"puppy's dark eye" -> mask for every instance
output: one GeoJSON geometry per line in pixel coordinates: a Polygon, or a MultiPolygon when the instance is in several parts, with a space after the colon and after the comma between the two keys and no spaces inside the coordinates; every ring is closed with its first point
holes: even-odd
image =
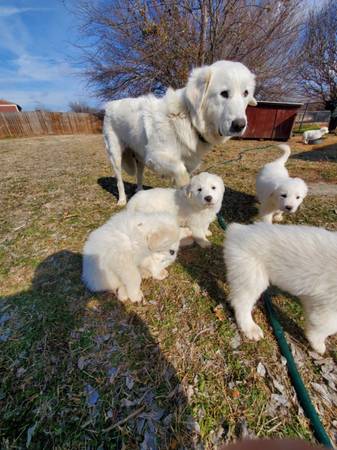
{"type": "Polygon", "coordinates": [[[296,199],[300,199],[300,196],[297,196],[296,199]]]}
{"type": "Polygon", "coordinates": [[[170,249],[169,253],[170,251],[170,255],[174,255],[175,253],[175,251],[171,249],[170,249]]]}
{"type": "Polygon", "coordinates": [[[245,90],[243,94],[244,97],[247,97],[249,94],[248,90],[245,90]]]}
{"type": "Polygon", "coordinates": [[[202,188],[198,188],[198,191],[201,192],[202,190],[202,188]]]}
{"type": "Polygon", "coordinates": [[[221,92],[220,95],[225,98],[228,98],[229,96],[229,91],[225,90],[221,92]]]}
{"type": "Polygon", "coordinates": [[[281,197],[286,198],[287,198],[287,194],[281,194],[281,197]]]}
{"type": "Polygon", "coordinates": [[[214,186],[212,186],[212,189],[215,190],[217,188],[214,186]]]}

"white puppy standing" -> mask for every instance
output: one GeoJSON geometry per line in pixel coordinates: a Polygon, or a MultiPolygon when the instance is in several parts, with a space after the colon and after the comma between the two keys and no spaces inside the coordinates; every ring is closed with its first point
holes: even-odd
{"type": "Polygon", "coordinates": [[[167,212],[175,216],[178,222],[181,227],[186,227],[191,231],[192,237],[202,247],[207,247],[211,245],[207,238],[211,233],[208,229],[210,223],[214,221],[218,212],[221,208],[224,191],[224,185],[222,179],[216,175],[204,172],[192,177],[188,185],[180,189],[166,188],[156,188],[138,192],[129,201],[127,207],[127,211],[156,212],[167,212]]]}
{"type": "Polygon", "coordinates": [[[234,309],[238,326],[249,339],[258,340],[264,336],[261,328],[255,323],[252,317],[252,308],[270,283],[299,298],[304,308],[306,323],[306,336],[315,351],[325,353],[325,338],[337,332],[337,232],[332,232],[317,227],[286,225],[273,225],[261,223],[251,225],[230,224],[226,232],[226,237],[224,245],[224,257],[227,270],[227,278],[230,288],[229,301],[234,309]]]}
{"type": "Polygon", "coordinates": [[[303,141],[306,145],[307,144],[310,142],[316,141],[322,138],[325,134],[329,133],[328,127],[322,127],[321,129],[317,130],[308,130],[303,133],[303,141]]]}
{"type": "Polygon", "coordinates": [[[166,277],[168,273],[165,269],[176,259],[180,238],[180,230],[174,217],[165,213],[144,214],[140,213],[130,214],[125,210],[111,217],[109,221],[89,235],[83,250],[83,269],[82,280],[91,291],[113,291],[121,301],[129,299],[133,302],[141,301],[143,296],[141,290],[141,279],[151,276],[160,280],[166,277]]]}
{"type": "Polygon", "coordinates": [[[273,219],[277,221],[281,221],[284,212],[291,213],[295,213],[301,203],[306,196],[308,191],[306,183],[301,178],[291,178],[285,166],[291,152],[289,146],[285,144],[277,146],[283,151],[283,155],[274,161],[265,165],[258,173],[256,179],[256,192],[258,200],[260,203],[259,214],[263,222],[272,223],[273,219]]]}
{"type": "Polygon", "coordinates": [[[173,177],[178,188],[189,183],[189,174],[198,167],[204,154],[216,144],[221,144],[233,136],[241,136],[247,128],[246,106],[256,104],[254,97],[255,77],[242,63],[227,61],[219,61],[211,65],[194,69],[189,78],[186,87],[177,90],[169,89],[161,99],[150,95],[107,102],[103,130],[104,138],[108,154],[116,176],[119,195],[118,205],[127,204],[122,176],[122,167],[131,175],[137,174],[137,190],[142,188],[143,169],[145,165],[162,175],[173,177]]]}

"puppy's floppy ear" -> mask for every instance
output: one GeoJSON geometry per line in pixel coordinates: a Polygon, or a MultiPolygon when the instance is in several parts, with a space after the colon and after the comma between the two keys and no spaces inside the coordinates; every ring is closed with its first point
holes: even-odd
{"type": "Polygon", "coordinates": [[[190,199],[192,195],[191,189],[191,185],[189,184],[181,188],[183,192],[188,199],[190,199]]]}
{"type": "Polygon", "coordinates": [[[148,247],[152,252],[164,250],[172,244],[179,240],[179,228],[171,225],[165,224],[167,225],[161,225],[156,231],[148,233],[147,239],[148,247]]]}
{"type": "Polygon", "coordinates": [[[194,69],[190,75],[186,87],[186,97],[192,108],[197,112],[201,110],[210,84],[212,72],[210,66],[204,66],[199,68],[194,69]]]}
{"type": "Polygon", "coordinates": [[[255,98],[253,97],[251,97],[248,103],[248,105],[253,106],[257,106],[258,103],[257,102],[255,98]]]}

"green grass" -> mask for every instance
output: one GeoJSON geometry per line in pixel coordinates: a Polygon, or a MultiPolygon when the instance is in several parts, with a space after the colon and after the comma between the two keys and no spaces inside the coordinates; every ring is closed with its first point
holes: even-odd
{"type": "MultiPolygon", "coordinates": [[[[285,369],[280,362],[280,354],[261,305],[256,308],[255,318],[265,331],[265,339],[257,343],[244,340],[234,345],[239,335],[232,313],[226,302],[228,291],[222,255],[223,232],[216,223],[212,225],[212,248],[205,251],[196,246],[181,250],[176,264],[170,268],[170,277],[164,281],[144,280],[143,289],[147,302],[141,305],[119,303],[111,294],[92,295],[81,284],[81,249],[88,233],[117,211],[115,195],[101,187],[103,178],[110,190],[115,191],[101,136],[53,136],[40,138],[0,140],[0,153],[3,163],[0,190],[3,206],[0,211],[0,318],[9,315],[0,328],[2,338],[0,360],[0,449],[24,449],[28,440],[32,449],[138,449],[144,441],[155,440],[159,449],[191,448],[201,441],[207,450],[241,436],[244,423],[250,432],[260,437],[299,437],[314,441],[309,425],[304,417],[298,414],[298,407],[285,369]],[[273,379],[284,385],[289,407],[269,410],[271,395],[277,393],[273,379]],[[88,384],[100,395],[94,405],[88,405],[88,384]],[[258,376],[256,369],[259,361],[268,369],[265,377],[258,376]],[[192,419],[198,423],[200,434],[191,431],[192,419]]],[[[222,212],[228,221],[251,222],[257,211],[254,201],[254,178],[259,167],[278,154],[278,150],[253,141],[231,141],[223,148],[214,148],[203,166],[222,176],[227,187],[222,212]],[[240,149],[253,149],[244,155],[242,160],[225,165],[223,160],[236,158],[240,149]]],[[[320,368],[312,362],[307,342],[303,337],[303,311],[297,301],[284,294],[276,293],[274,299],[289,337],[306,356],[301,372],[310,389],[311,382],[322,382],[320,368]]],[[[333,187],[337,180],[337,165],[333,159],[312,159],[313,146],[303,146],[296,136],[291,143],[294,156],[288,163],[290,173],[312,183],[325,182],[333,187]]],[[[286,217],[286,223],[305,223],[337,229],[336,196],[309,196],[296,216],[286,217]]],[[[330,434],[334,432],[332,422],[334,410],[323,404],[320,409],[322,419],[330,434]]],[[[169,181],[157,177],[146,171],[145,185],[169,185],[169,181]]],[[[337,138],[328,136],[320,148],[324,153],[326,144],[333,153],[337,138]]],[[[336,359],[336,337],[329,340],[330,355],[336,359]]],[[[311,390],[314,401],[319,404],[321,400],[316,392],[311,390]]]]}

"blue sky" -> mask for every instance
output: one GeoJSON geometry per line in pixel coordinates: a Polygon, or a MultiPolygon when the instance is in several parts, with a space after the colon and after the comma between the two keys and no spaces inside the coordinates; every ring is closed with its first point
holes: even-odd
{"type": "Polygon", "coordinates": [[[68,109],[69,102],[79,100],[94,105],[99,103],[91,94],[80,75],[80,70],[78,65],[79,51],[73,44],[78,40],[76,19],[65,6],[61,0],[0,0],[0,97],[19,104],[27,111],[42,106],[55,111],[64,111],[68,109]]]}

